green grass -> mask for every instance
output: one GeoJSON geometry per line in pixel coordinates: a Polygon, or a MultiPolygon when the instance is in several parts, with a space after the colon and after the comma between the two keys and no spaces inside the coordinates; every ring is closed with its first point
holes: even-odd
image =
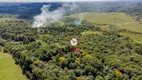
{"type": "Polygon", "coordinates": [[[22,71],[20,67],[21,66],[16,65],[15,62],[10,54],[6,54],[5,52],[5,54],[0,52],[0,80],[27,80],[26,76],[22,75],[22,71]]]}
{"type": "MultiPolygon", "coordinates": [[[[84,12],[86,13],[73,14],[68,17],[78,18],[79,15],[83,15],[83,19],[88,21],[91,22],[98,24],[109,24],[114,25],[118,28],[121,29],[125,29],[133,32],[137,32],[142,33],[142,24],[139,23],[141,22],[138,22],[132,17],[127,14],[123,13],[114,13],[116,12],[108,13],[98,13],[88,12],[84,12]]],[[[140,34],[135,34],[127,32],[123,33],[119,33],[122,35],[130,37],[132,40],[138,43],[141,43],[142,45],[142,35],[140,34]]],[[[102,30],[106,30],[109,31],[109,29],[106,25],[106,27],[102,26],[101,28],[102,30]]]]}
{"type": "Polygon", "coordinates": [[[119,34],[130,37],[131,39],[137,43],[138,43],[142,44],[142,35],[140,34],[135,34],[127,32],[122,32],[119,34]]]}
{"type": "Polygon", "coordinates": [[[88,35],[92,35],[99,34],[103,34],[101,32],[93,31],[85,31],[80,34],[84,36],[88,35]]]}
{"type": "MultiPolygon", "coordinates": [[[[87,12],[85,13],[81,13],[79,14],[83,15],[83,19],[87,20],[87,21],[99,24],[110,24],[117,25],[115,26],[122,29],[126,29],[132,31],[138,32],[142,32],[142,24],[139,24],[141,23],[134,20],[136,19],[134,19],[130,16],[124,13],[97,13],[87,12]]],[[[78,14],[74,14],[72,15],[71,16],[71,17],[78,18],[78,14]]]]}
{"type": "Polygon", "coordinates": [[[0,18],[0,22],[12,21],[18,20],[15,18],[0,18]]]}

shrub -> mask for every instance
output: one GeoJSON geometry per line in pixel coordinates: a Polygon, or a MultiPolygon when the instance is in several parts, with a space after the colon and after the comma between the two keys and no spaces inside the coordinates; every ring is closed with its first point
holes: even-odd
{"type": "Polygon", "coordinates": [[[61,69],[62,68],[67,67],[67,61],[65,60],[66,61],[61,61],[60,64],[61,69]]]}
{"type": "Polygon", "coordinates": [[[78,78],[81,74],[80,71],[81,70],[77,69],[75,71],[74,69],[74,73],[78,78]]]}
{"type": "Polygon", "coordinates": [[[93,56],[89,55],[86,56],[85,55],[83,59],[82,57],[82,62],[86,65],[90,65],[96,68],[101,68],[102,67],[102,63],[101,60],[100,60],[97,58],[93,56]]]}
{"type": "Polygon", "coordinates": [[[138,76],[137,76],[136,80],[142,80],[142,75],[138,76]]]}
{"type": "Polygon", "coordinates": [[[105,79],[101,76],[96,76],[95,80],[103,80],[105,79]]]}
{"type": "Polygon", "coordinates": [[[71,62],[69,65],[69,69],[76,69],[77,65],[77,63],[71,62]]]}

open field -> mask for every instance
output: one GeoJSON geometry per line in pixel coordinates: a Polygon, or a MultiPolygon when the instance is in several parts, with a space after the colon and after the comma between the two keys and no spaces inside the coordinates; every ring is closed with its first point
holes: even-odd
{"type": "Polygon", "coordinates": [[[0,52],[0,80],[27,80],[26,77],[27,76],[22,75],[22,71],[20,67],[21,66],[15,65],[15,62],[10,54],[6,54],[5,52],[5,54],[0,52]]]}
{"type": "MultiPolygon", "coordinates": [[[[91,13],[87,12],[85,13],[81,13],[79,14],[83,15],[83,19],[87,20],[87,21],[99,24],[111,24],[115,25],[120,28],[123,29],[127,29],[132,31],[141,32],[142,32],[142,24],[141,24],[133,19],[132,17],[124,13],[91,13]]],[[[79,15],[74,14],[72,15],[70,16],[72,17],[76,17],[79,15]]]]}
{"type": "Polygon", "coordinates": [[[132,40],[138,43],[142,44],[142,35],[140,34],[135,34],[127,32],[122,32],[119,34],[126,36],[130,37],[128,36],[130,36],[132,40]]]}
{"type": "Polygon", "coordinates": [[[18,19],[14,18],[0,18],[0,24],[1,22],[14,21],[18,21],[18,19]]]}
{"type": "MultiPolygon", "coordinates": [[[[80,15],[83,15],[83,19],[88,21],[91,22],[99,24],[111,24],[116,26],[117,28],[129,30],[129,31],[142,33],[142,24],[139,23],[141,22],[138,22],[132,17],[124,13],[113,13],[115,12],[111,13],[97,13],[88,12],[84,13],[80,13],[80,15]]],[[[140,34],[133,34],[128,32],[126,33],[120,33],[123,34],[121,35],[128,36],[136,42],[138,43],[142,43],[142,38],[141,40],[142,35],[140,34]]],[[[72,15],[70,16],[77,19],[79,14],[74,14],[72,15]]]]}

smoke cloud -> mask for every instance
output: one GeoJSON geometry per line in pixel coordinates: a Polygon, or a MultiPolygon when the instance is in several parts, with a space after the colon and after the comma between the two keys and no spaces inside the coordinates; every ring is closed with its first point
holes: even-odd
{"type": "Polygon", "coordinates": [[[64,16],[65,10],[63,8],[59,8],[53,11],[49,11],[51,5],[43,5],[43,7],[41,9],[42,13],[41,11],[41,14],[34,17],[34,22],[32,26],[35,27],[42,27],[40,26],[44,27],[49,24],[55,22],[59,20],[64,16]]]}
{"type": "MultiPolygon", "coordinates": [[[[58,8],[57,9],[53,11],[49,11],[51,5],[43,5],[43,7],[41,9],[41,14],[40,15],[36,15],[34,18],[34,21],[32,27],[38,27],[36,28],[48,26],[50,24],[58,21],[62,19],[68,12],[73,12],[71,13],[76,12],[80,9],[79,8],[78,5],[74,3],[72,4],[63,4],[63,6],[58,8]]],[[[82,16],[78,17],[80,18],[80,20],[76,20],[75,23],[77,25],[81,24],[82,18],[79,17],[83,17],[82,16]]]]}
{"type": "Polygon", "coordinates": [[[83,18],[83,14],[76,14],[78,15],[77,19],[73,22],[75,25],[81,25],[82,23],[83,18]]]}

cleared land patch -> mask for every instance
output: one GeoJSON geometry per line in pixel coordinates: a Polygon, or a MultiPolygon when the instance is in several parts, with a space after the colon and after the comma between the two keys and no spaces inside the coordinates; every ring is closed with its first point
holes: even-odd
{"type": "MultiPolygon", "coordinates": [[[[123,13],[118,13],[114,12],[110,13],[97,13],[89,12],[85,12],[85,13],[73,14],[69,17],[78,18],[78,16],[79,14],[83,15],[83,19],[88,21],[91,22],[98,24],[108,24],[108,25],[110,24],[115,26],[120,29],[125,29],[129,31],[135,32],[142,33],[142,24],[134,19],[134,18],[127,14],[123,13]]],[[[127,36],[134,40],[135,42],[142,43],[141,34],[135,34],[127,32],[123,33],[120,34],[122,35],[127,36]]],[[[107,30],[109,28],[104,27],[106,28],[102,28],[103,30],[107,30]]]]}
{"type": "MultiPolygon", "coordinates": [[[[126,29],[137,32],[142,32],[142,24],[140,24],[140,22],[135,21],[132,17],[124,13],[95,13],[87,12],[85,13],[81,13],[79,14],[84,15],[83,18],[84,19],[90,22],[96,23],[99,24],[110,24],[115,25],[120,28],[122,29],[126,29]]],[[[70,16],[76,18],[79,16],[75,14],[74,14],[70,16]]]]}
{"type": "Polygon", "coordinates": [[[122,32],[119,34],[126,36],[127,36],[129,37],[129,35],[131,39],[136,42],[142,44],[142,35],[140,34],[135,34],[127,32],[122,32]]]}
{"type": "Polygon", "coordinates": [[[1,53],[0,51],[0,80],[27,80],[26,76],[22,75],[22,71],[20,67],[21,66],[16,65],[15,62],[10,54],[5,53],[1,53]]]}

